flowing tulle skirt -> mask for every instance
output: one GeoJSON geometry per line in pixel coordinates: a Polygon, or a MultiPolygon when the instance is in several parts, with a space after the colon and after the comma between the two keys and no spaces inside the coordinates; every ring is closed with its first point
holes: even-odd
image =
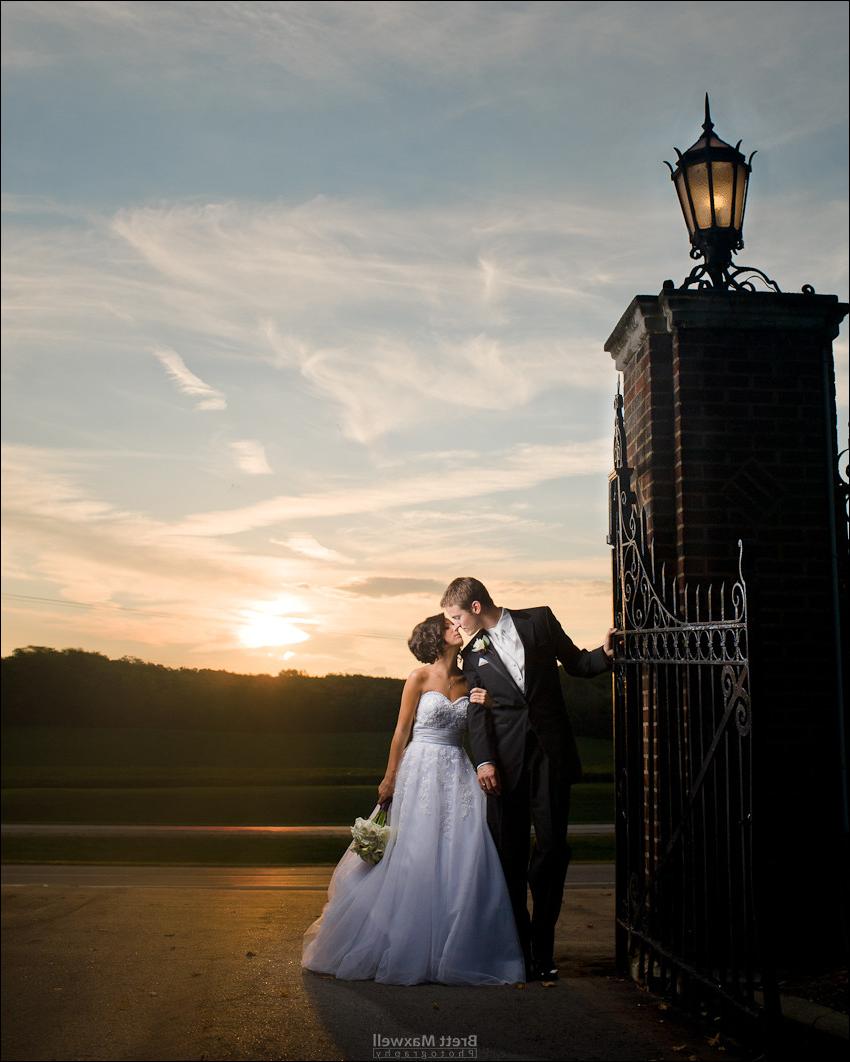
{"type": "Polygon", "coordinates": [[[407,746],[398,773],[388,820],[392,831],[382,860],[372,867],[348,849],[333,872],[323,912],[304,934],[302,966],[348,980],[373,979],[378,982],[408,985],[427,982],[492,985],[525,981],[522,952],[501,864],[486,822],[486,798],[463,748],[414,740],[407,746]]]}

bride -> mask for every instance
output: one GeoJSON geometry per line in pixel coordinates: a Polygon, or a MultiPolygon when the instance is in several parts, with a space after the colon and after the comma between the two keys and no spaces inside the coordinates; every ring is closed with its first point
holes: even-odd
{"type": "MultiPolygon", "coordinates": [[[[485,796],[462,744],[470,695],[456,661],[463,637],[441,613],[418,624],[408,642],[410,650],[425,665],[412,672],[405,683],[385,776],[377,790],[380,803],[392,797],[387,820],[391,830],[382,860],[372,867],[349,848],[334,869],[322,915],[304,933],[302,967],[339,978],[408,985],[423,983],[494,985],[526,981],[523,955],[501,864],[487,824],[485,796]]],[[[487,692],[475,689],[471,695],[486,704],[487,692]]]]}

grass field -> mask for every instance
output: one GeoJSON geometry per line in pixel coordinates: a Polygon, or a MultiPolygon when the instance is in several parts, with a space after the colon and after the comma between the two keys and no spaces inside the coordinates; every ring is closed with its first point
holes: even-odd
{"type": "MultiPolygon", "coordinates": [[[[389,735],[367,732],[329,734],[274,734],[45,727],[6,727],[3,731],[3,761],[2,822],[61,823],[227,825],[346,825],[375,806],[375,791],[385,767],[389,735]]],[[[573,787],[573,822],[613,821],[610,742],[584,738],[579,745],[587,781],[573,787]]]]}
{"type": "MultiPolygon", "coordinates": [[[[89,863],[135,865],[160,864],[239,866],[276,866],[318,864],[334,864],[341,858],[347,846],[345,838],[288,836],[282,837],[198,837],[186,838],[164,837],[125,838],[57,837],[14,837],[3,840],[3,863],[60,863],[83,864],[89,863]]],[[[574,862],[604,862],[614,860],[614,838],[584,836],[570,840],[574,862]]]]}
{"type": "MultiPolygon", "coordinates": [[[[347,825],[373,809],[386,760],[390,735],[367,732],[297,735],[56,727],[4,727],[3,732],[3,784],[0,814],[4,823],[126,824],[131,825],[347,825]]],[[[3,861],[196,862],[206,864],[268,864],[336,862],[346,845],[337,838],[285,837],[210,837],[194,838],[4,838],[3,861]]],[[[579,740],[587,781],[573,786],[571,822],[579,823],[614,821],[611,743],[593,739],[579,740]]],[[[575,859],[604,859],[614,842],[589,836],[573,842],[575,859]]]]}
{"type": "MultiPolygon", "coordinates": [[[[91,783],[108,786],[164,784],[246,784],[246,771],[262,785],[268,778],[274,784],[303,783],[314,776],[332,784],[352,771],[357,775],[351,782],[376,782],[384,775],[391,734],[357,731],[326,734],[302,734],[103,728],[5,726],[2,730],[2,758],[5,784],[14,786],[43,785],[81,786],[91,783]]],[[[578,738],[579,749],[587,780],[610,780],[613,769],[613,743],[602,739],[578,738]]]]}

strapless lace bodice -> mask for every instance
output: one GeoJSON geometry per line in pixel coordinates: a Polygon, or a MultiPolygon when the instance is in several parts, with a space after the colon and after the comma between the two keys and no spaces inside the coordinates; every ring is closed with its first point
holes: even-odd
{"type": "Polygon", "coordinates": [[[438,691],[427,691],[421,694],[416,712],[413,730],[413,737],[420,730],[443,730],[462,733],[466,728],[469,698],[465,695],[452,701],[444,694],[438,691]]]}

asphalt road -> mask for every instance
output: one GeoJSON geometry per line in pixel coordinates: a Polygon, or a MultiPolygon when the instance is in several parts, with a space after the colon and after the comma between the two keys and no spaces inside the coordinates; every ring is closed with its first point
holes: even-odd
{"type": "MultiPolygon", "coordinates": [[[[50,864],[3,864],[2,869],[2,885],[10,885],[115,887],[156,887],[236,889],[269,889],[326,891],[332,866],[322,865],[282,867],[172,866],[145,866],[50,864]]],[[[614,863],[576,863],[570,867],[568,881],[570,887],[614,889],[614,863]]]]}
{"type": "Polygon", "coordinates": [[[555,947],[563,978],[551,986],[451,987],[431,984],[408,987],[342,981],[301,970],[300,950],[303,931],[320,912],[331,867],[254,868],[3,866],[3,1059],[15,1059],[372,1059],[375,1036],[386,1037],[476,1037],[478,1059],[648,1060],[653,1059],[744,1059],[732,1041],[707,1042],[708,1031],[684,1020],[614,970],[612,864],[575,864],[571,869],[555,947]]]}

